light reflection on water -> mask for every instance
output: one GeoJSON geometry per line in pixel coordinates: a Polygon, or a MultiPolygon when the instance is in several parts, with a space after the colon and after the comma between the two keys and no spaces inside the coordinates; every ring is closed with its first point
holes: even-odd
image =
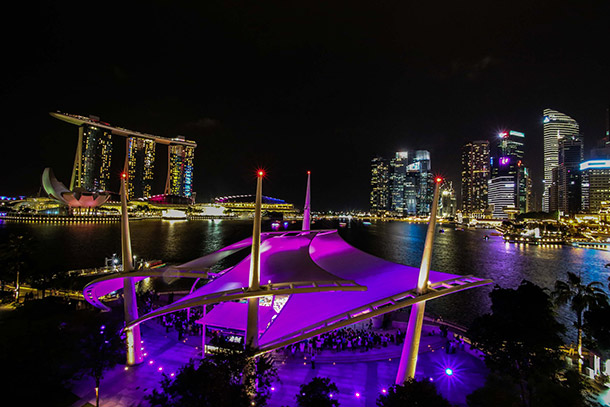
{"type": "MultiPolygon", "coordinates": [[[[516,288],[524,278],[551,290],[557,279],[565,279],[568,271],[582,274],[584,281],[601,281],[606,285],[609,270],[604,267],[610,260],[610,252],[561,246],[533,246],[505,243],[500,236],[491,236],[492,230],[455,230],[444,225],[444,233],[436,233],[432,266],[432,270],[463,275],[470,274],[491,279],[500,286],[516,288]],[[489,234],[489,241],[483,238],[489,234]]],[[[1,223],[0,228],[0,243],[6,241],[10,233],[33,235],[36,242],[33,259],[34,265],[50,272],[101,266],[105,258],[120,252],[119,223],[106,224],[60,225],[1,223]]],[[[169,263],[184,263],[252,235],[252,221],[216,221],[204,220],[188,221],[142,220],[131,223],[131,234],[134,254],[140,258],[159,259],[169,263]]],[[[427,225],[398,222],[374,222],[368,226],[352,221],[344,228],[339,228],[339,232],[349,243],[362,250],[391,261],[418,267],[421,260],[427,225]]],[[[493,286],[488,286],[464,291],[429,302],[426,310],[467,325],[476,316],[489,311],[488,294],[493,286]]],[[[338,222],[317,222],[313,228],[337,228],[338,222]]],[[[271,230],[270,222],[264,222],[263,231],[271,230]]],[[[292,229],[300,227],[299,223],[288,226],[292,229]]]]}

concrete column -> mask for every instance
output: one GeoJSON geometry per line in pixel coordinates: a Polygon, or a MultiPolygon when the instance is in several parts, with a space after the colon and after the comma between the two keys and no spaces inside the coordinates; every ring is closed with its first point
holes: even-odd
{"type": "MultiPolygon", "coordinates": [[[[127,208],[127,199],[126,182],[127,174],[123,173],[121,177],[121,235],[122,251],[123,273],[133,271],[133,259],[130,236],[127,208]]],[[[135,282],[133,278],[126,276],[123,280],[124,311],[126,324],[138,318],[137,299],[135,289],[135,282]]],[[[139,325],[131,328],[125,329],[126,336],[127,356],[127,365],[133,365],[141,363],[143,360],[141,348],[141,340],[140,329],[139,325]]]]}
{"type": "MultiPolygon", "coordinates": [[[[265,172],[261,170],[257,172],[257,185],[255,205],[255,213],[254,217],[252,245],[249,284],[249,291],[255,291],[259,290],[260,278],[260,248],[262,193],[262,180],[265,172]]],[[[259,301],[258,297],[248,298],[248,315],[247,322],[246,341],[254,348],[258,348],[258,317],[259,301]]]]}
{"type": "Polygon", "coordinates": [[[310,202],[310,177],[311,173],[309,170],[307,173],[307,183],[305,203],[303,217],[302,231],[310,230],[311,228],[310,202]]]}
{"type": "MultiPolygon", "coordinates": [[[[403,347],[396,380],[396,384],[402,385],[406,380],[414,378],[415,375],[425,308],[425,301],[422,301],[412,306],[403,347]]],[[[418,295],[426,294],[428,287],[430,265],[435,233],[436,217],[438,206],[440,187],[443,178],[437,177],[435,180],[435,187],[430,217],[420,269],[416,291],[418,295]]]]}

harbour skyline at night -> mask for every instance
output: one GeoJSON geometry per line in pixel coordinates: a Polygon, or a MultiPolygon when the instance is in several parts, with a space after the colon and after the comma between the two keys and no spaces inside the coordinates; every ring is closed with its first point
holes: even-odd
{"type": "Polygon", "coordinates": [[[610,52],[610,2],[594,0],[489,2],[321,1],[111,1],[103,2],[16,2],[6,14],[10,23],[0,26],[5,39],[0,111],[3,156],[0,162],[0,323],[0,365],[9,367],[0,384],[5,403],[31,406],[252,407],[389,407],[419,405],[430,407],[610,407],[610,52]]]}
{"type": "MultiPolygon", "coordinates": [[[[45,5],[38,14],[22,22],[36,42],[6,49],[11,61],[1,112],[5,134],[21,134],[25,122],[30,143],[40,143],[41,151],[29,151],[27,160],[19,159],[20,171],[15,171],[18,156],[0,162],[4,195],[32,195],[38,192],[41,170],[51,166],[59,179],[70,179],[70,163],[73,159],[72,143],[60,146],[66,135],[66,126],[49,118],[46,112],[58,110],[98,116],[110,122],[151,134],[182,135],[200,144],[195,159],[194,190],[203,202],[214,197],[246,192],[251,168],[266,166],[270,177],[269,193],[295,203],[300,196],[288,186],[293,175],[309,170],[325,176],[316,186],[320,191],[319,209],[366,209],[369,201],[368,183],[370,158],[408,149],[429,150],[437,170],[456,184],[460,181],[460,147],[471,140],[488,139],[502,129],[518,129],[528,136],[527,157],[537,194],[541,197],[543,173],[543,127],[541,112],[548,107],[577,119],[585,139],[585,156],[606,133],[610,61],[605,49],[607,4],[574,7],[476,3],[464,8],[448,4],[440,14],[431,5],[388,4],[372,8],[358,1],[346,9],[314,1],[284,20],[274,5],[204,4],[189,6],[190,14],[176,6],[155,4],[144,7],[130,5],[115,14],[112,5],[90,12],[88,4],[75,8],[57,4],[45,5]],[[107,56],[86,69],[73,63],[71,49],[102,48],[107,56]],[[99,34],[87,27],[112,21],[129,31],[99,34]],[[149,55],[156,55],[154,64],[142,65],[149,55]],[[68,26],[77,20],[79,37],[68,26]],[[78,22],[81,14],[88,14],[89,23],[78,22]],[[154,33],[147,29],[151,26],[162,27],[154,33]],[[220,159],[231,150],[231,160],[220,159]],[[556,29],[569,24],[571,30],[556,29]]],[[[17,152],[22,148],[19,138],[8,138],[4,147],[17,152]]],[[[154,168],[164,167],[166,158],[159,153],[154,168]]],[[[163,180],[152,189],[163,192],[163,180]]]]}

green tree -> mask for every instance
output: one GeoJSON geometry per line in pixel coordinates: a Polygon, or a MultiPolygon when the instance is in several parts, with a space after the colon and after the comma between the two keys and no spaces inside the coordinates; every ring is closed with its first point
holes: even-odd
{"type": "Polygon", "coordinates": [[[512,378],[508,377],[492,372],[487,376],[485,385],[467,396],[467,405],[470,407],[520,407],[521,401],[519,391],[512,378]]]}
{"type": "Polygon", "coordinates": [[[579,370],[582,370],[582,343],[583,321],[583,313],[587,310],[595,308],[607,303],[607,298],[605,293],[602,288],[602,283],[598,282],[591,282],[588,284],[584,284],[580,276],[568,271],[568,281],[557,281],[553,293],[553,297],[558,305],[570,304],[570,308],[574,313],[576,317],[576,321],[575,326],[577,330],[577,349],[579,357],[579,370]]]}
{"type": "Polygon", "coordinates": [[[89,324],[88,333],[84,335],[80,341],[81,368],[82,373],[89,375],[95,380],[96,400],[96,406],[99,407],[100,387],[100,383],[105,372],[113,367],[125,358],[125,351],[124,343],[119,334],[120,326],[116,321],[108,320],[100,324],[89,324]]]}
{"type": "Polygon", "coordinates": [[[584,312],[583,321],[583,330],[585,337],[583,340],[589,348],[598,350],[606,353],[610,352],[610,305],[606,303],[600,306],[592,308],[584,312]]]}
{"type": "Polygon", "coordinates": [[[315,377],[309,383],[300,385],[299,393],[295,395],[298,407],[334,407],[339,406],[339,402],[335,399],[339,391],[336,385],[329,378],[315,377]]]}
{"type": "Polygon", "coordinates": [[[424,406],[427,407],[451,407],[450,403],[441,395],[437,391],[433,383],[424,379],[420,381],[409,379],[402,385],[394,385],[388,389],[387,394],[383,394],[379,396],[376,402],[377,406],[382,407],[424,406]]]}
{"type": "Polygon", "coordinates": [[[174,407],[239,406],[245,407],[254,404],[258,406],[264,406],[271,395],[270,391],[272,382],[277,378],[277,372],[273,365],[271,357],[267,355],[255,356],[255,351],[249,347],[244,351],[229,350],[224,352],[216,353],[198,362],[192,361],[181,368],[174,378],[165,375],[161,382],[161,391],[154,390],[147,399],[152,406],[174,407]]]}
{"type": "Polygon", "coordinates": [[[489,369],[504,377],[511,378],[515,386],[519,389],[521,404],[527,406],[535,393],[538,383],[550,380],[556,381],[557,374],[562,366],[560,348],[562,344],[561,335],[565,329],[555,318],[553,303],[550,296],[541,288],[524,280],[517,289],[503,289],[496,286],[490,294],[492,313],[476,318],[468,334],[474,345],[486,354],[485,361],[489,369]]]}

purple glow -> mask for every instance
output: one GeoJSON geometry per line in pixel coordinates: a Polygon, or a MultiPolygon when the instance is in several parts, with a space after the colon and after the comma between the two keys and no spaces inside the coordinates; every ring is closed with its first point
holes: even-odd
{"type": "Polygon", "coordinates": [[[163,367],[159,367],[158,370],[158,371],[162,371],[163,369],[163,367]]]}
{"type": "Polygon", "coordinates": [[[453,370],[450,368],[446,368],[445,370],[445,374],[448,376],[452,376],[453,374],[453,370]]]}
{"type": "Polygon", "coordinates": [[[149,363],[151,365],[155,362],[152,360],[150,360],[149,363]]]}
{"type": "MultiPolygon", "coordinates": [[[[387,261],[358,250],[343,240],[335,230],[317,230],[309,232],[269,232],[261,234],[260,269],[260,281],[272,281],[274,286],[299,281],[309,283],[348,280],[367,288],[365,291],[329,291],[308,293],[304,295],[291,295],[281,308],[273,306],[259,306],[259,346],[264,347],[281,340],[291,339],[299,335],[303,328],[319,326],[320,321],[329,320],[361,308],[365,305],[386,300],[411,291],[417,286],[419,269],[387,261]]],[[[247,255],[235,266],[214,280],[171,304],[160,308],[138,319],[137,323],[165,314],[194,306],[208,296],[219,297],[219,293],[234,291],[248,287],[251,257],[247,255]]],[[[245,239],[218,251],[183,264],[176,268],[168,267],[155,270],[144,270],[135,272],[133,278],[136,282],[148,277],[184,277],[183,273],[193,273],[209,268],[227,256],[251,245],[251,239],[245,239]]],[[[215,320],[228,328],[244,330],[247,319],[247,307],[245,303],[225,302],[221,302],[198,323],[212,324],[215,320]]],[[[84,294],[87,301],[99,308],[107,308],[97,299],[122,288],[124,276],[113,274],[98,279],[85,287],[84,294]]],[[[431,271],[429,278],[431,284],[461,277],[456,275],[431,271]]]]}
{"type": "Polygon", "coordinates": [[[385,388],[380,391],[385,394],[387,393],[387,391],[385,388]]]}
{"type": "Polygon", "coordinates": [[[500,157],[499,162],[500,166],[505,166],[509,165],[510,161],[510,157],[500,157]]]}
{"type": "Polygon", "coordinates": [[[356,392],[355,395],[358,399],[360,397],[360,393],[358,392],[356,392]]]}

